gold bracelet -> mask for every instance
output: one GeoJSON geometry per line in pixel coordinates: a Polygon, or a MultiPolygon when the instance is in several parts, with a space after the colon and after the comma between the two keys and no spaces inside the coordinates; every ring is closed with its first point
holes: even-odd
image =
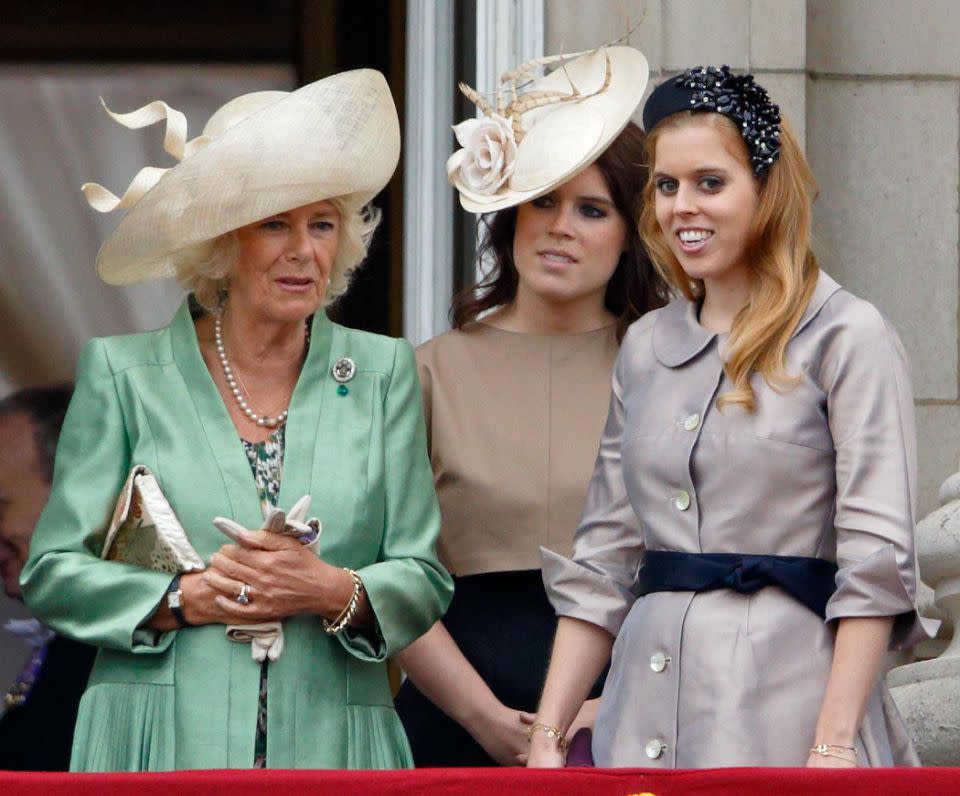
{"type": "Polygon", "coordinates": [[[362,581],[356,572],[348,568],[343,568],[352,578],[354,587],[353,592],[348,602],[340,614],[332,622],[324,618],[320,621],[325,632],[330,635],[336,635],[345,629],[353,619],[359,607],[361,596],[364,590],[362,581]]]}
{"type": "Polygon", "coordinates": [[[557,727],[538,722],[531,725],[528,730],[528,743],[532,741],[533,733],[539,730],[544,732],[548,738],[556,740],[557,744],[561,751],[566,751],[569,742],[565,739],[564,733],[557,727]]]}
{"type": "Polygon", "coordinates": [[[823,743],[814,745],[810,749],[810,753],[815,753],[827,757],[833,757],[855,763],[857,762],[857,750],[853,747],[848,747],[823,743]],[[853,759],[850,758],[846,753],[852,753],[853,759]]]}

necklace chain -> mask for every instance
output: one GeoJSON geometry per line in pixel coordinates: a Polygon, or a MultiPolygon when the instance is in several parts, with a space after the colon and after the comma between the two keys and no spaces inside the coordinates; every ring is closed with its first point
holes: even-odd
{"type": "MultiPolygon", "coordinates": [[[[251,407],[247,399],[251,396],[241,379],[238,386],[239,373],[230,366],[224,346],[222,324],[223,314],[222,310],[216,313],[214,329],[216,350],[226,382],[240,409],[251,421],[262,427],[276,428],[286,422],[288,415],[289,407],[273,417],[258,413],[251,407]],[[241,390],[240,385],[244,386],[247,398],[241,390]]],[[[305,346],[309,347],[310,337],[310,331],[309,326],[305,324],[305,346]]]]}

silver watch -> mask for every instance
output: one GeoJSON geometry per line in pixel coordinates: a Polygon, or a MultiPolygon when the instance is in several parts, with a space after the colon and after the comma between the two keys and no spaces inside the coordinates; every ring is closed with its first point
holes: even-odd
{"type": "Polygon", "coordinates": [[[183,612],[183,593],[180,585],[181,575],[177,574],[171,582],[166,593],[166,599],[168,607],[179,627],[184,627],[189,625],[183,612]]]}

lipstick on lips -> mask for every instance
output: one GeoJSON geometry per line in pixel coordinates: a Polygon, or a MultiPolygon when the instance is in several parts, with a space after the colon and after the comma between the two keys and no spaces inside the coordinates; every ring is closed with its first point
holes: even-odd
{"type": "Polygon", "coordinates": [[[314,283],[314,279],[304,276],[281,276],[275,280],[282,290],[293,292],[305,292],[311,288],[314,283]]]}

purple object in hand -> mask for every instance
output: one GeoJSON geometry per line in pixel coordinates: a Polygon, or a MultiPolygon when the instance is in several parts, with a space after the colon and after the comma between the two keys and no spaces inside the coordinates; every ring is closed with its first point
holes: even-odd
{"type": "Polygon", "coordinates": [[[583,727],[576,732],[570,741],[566,757],[565,767],[593,767],[595,766],[592,754],[592,733],[589,728],[583,727]]]}

